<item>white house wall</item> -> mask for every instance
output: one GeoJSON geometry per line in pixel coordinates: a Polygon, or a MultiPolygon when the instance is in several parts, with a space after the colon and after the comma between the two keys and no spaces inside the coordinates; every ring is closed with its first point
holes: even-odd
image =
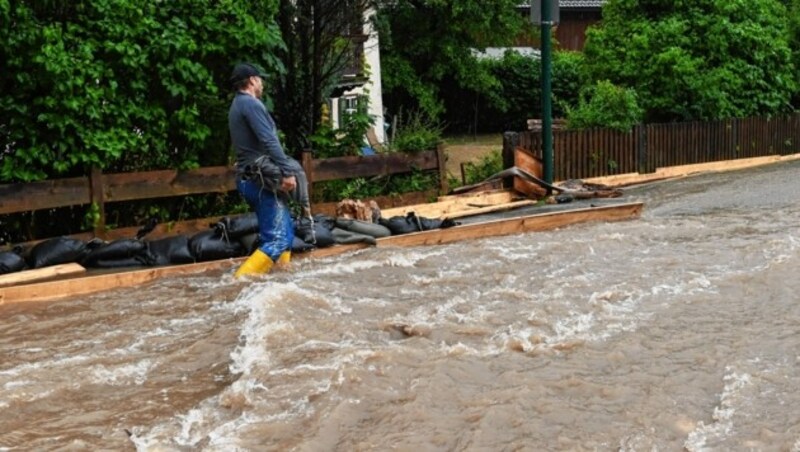
{"type": "MultiPolygon", "coordinates": [[[[363,31],[369,36],[367,40],[364,44],[364,57],[370,73],[369,81],[364,86],[345,92],[343,96],[351,96],[364,94],[365,90],[369,92],[369,114],[375,119],[374,126],[375,134],[379,143],[385,143],[385,132],[382,97],[381,72],[379,41],[378,33],[372,26],[371,21],[367,20],[363,31]]],[[[335,128],[339,126],[339,98],[332,99],[331,117],[335,128]]],[[[365,14],[369,17],[373,15],[373,11],[369,11],[365,14]]]]}

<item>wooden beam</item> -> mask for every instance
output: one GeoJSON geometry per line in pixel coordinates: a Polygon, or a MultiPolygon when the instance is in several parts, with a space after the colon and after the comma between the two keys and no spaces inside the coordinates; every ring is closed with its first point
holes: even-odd
{"type": "MultiPolygon", "coordinates": [[[[514,166],[522,169],[540,179],[543,179],[543,162],[523,148],[517,147],[514,152],[514,166]]],[[[539,185],[529,181],[514,176],[513,184],[513,188],[517,191],[524,194],[531,199],[543,199],[547,194],[547,190],[539,185]]]]}
{"type": "Polygon", "coordinates": [[[626,203],[622,204],[538,214],[532,215],[457,226],[451,228],[434,230],[395,236],[377,239],[378,246],[397,246],[401,247],[433,245],[449,243],[465,240],[553,229],[580,223],[595,221],[618,221],[631,219],[640,216],[644,203],[626,203]]]}
{"type": "Polygon", "coordinates": [[[381,210],[384,218],[390,218],[393,216],[404,216],[413,211],[418,217],[435,218],[451,218],[466,211],[473,211],[485,206],[493,206],[501,204],[506,204],[514,201],[515,194],[507,190],[498,190],[496,191],[440,197],[438,202],[403,206],[398,208],[381,210]]]}
{"type": "Polygon", "coordinates": [[[437,169],[437,151],[424,151],[411,155],[401,153],[389,154],[382,154],[375,156],[353,156],[313,160],[313,178],[314,182],[342,179],[409,172],[416,169],[423,170],[437,169]]]}
{"type": "Polygon", "coordinates": [[[25,284],[63,276],[73,276],[86,273],[86,269],[82,266],[76,263],[63,264],[17,272],[8,274],[0,275],[0,287],[25,284]]]}
{"type": "Polygon", "coordinates": [[[90,192],[88,179],[84,177],[73,178],[25,183],[0,185],[0,214],[22,212],[76,205],[90,204],[90,192]]]}
{"type": "Polygon", "coordinates": [[[490,206],[484,207],[478,207],[449,214],[442,216],[447,218],[454,219],[503,211],[516,209],[517,208],[536,205],[540,201],[532,200],[522,200],[490,206]]]}
{"type": "Polygon", "coordinates": [[[800,159],[800,154],[793,154],[784,156],[771,156],[751,158],[747,158],[725,161],[695,164],[658,168],[655,172],[642,174],[638,173],[629,173],[617,175],[585,179],[587,182],[619,187],[623,186],[650,182],[693,175],[710,172],[719,172],[732,171],[761,166],[769,164],[800,159]]]}
{"type": "MultiPolygon", "coordinates": [[[[198,273],[215,270],[222,270],[233,269],[247,258],[238,258],[188,264],[149,268],[137,270],[124,270],[115,272],[75,278],[36,283],[30,282],[8,287],[0,287],[0,305],[23,302],[34,302],[55,300],[63,298],[89,294],[112,289],[136,286],[164,277],[198,273]]],[[[319,249],[293,255],[293,259],[320,258],[333,256],[368,247],[368,244],[351,244],[319,249]]],[[[40,269],[43,270],[52,269],[58,266],[40,269]]],[[[74,264],[82,269],[87,271],[78,264],[74,264]]]]}
{"type": "Polygon", "coordinates": [[[185,171],[167,170],[131,173],[104,174],[104,192],[106,202],[124,201],[208,193],[225,193],[236,189],[233,167],[217,166],[185,171]]]}

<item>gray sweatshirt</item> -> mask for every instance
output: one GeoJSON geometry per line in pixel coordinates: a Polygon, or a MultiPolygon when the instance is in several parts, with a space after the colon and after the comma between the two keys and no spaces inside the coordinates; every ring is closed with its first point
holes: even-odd
{"type": "Polygon", "coordinates": [[[265,106],[260,100],[246,93],[237,92],[229,110],[229,129],[232,143],[236,152],[237,171],[241,173],[249,165],[253,165],[258,158],[265,155],[279,169],[282,176],[286,177],[296,174],[296,164],[286,155],[278,138],[275,123],[265,106]]]}

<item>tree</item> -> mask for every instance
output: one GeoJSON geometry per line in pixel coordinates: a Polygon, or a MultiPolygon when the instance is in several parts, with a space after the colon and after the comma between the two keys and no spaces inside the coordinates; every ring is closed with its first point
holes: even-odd
{"type": "Polygon", "coordinates": [[[444,107],[440,94],[440,86],[444,83],[451,83],[480,92],[497,85],[497,81],[472,56],[474,50],[479,50],[493,44],[507,45],[519,32],[524,22],[516,8],[520,2],[513,0],[500,0],[489,2],[478,0],[403,0],[379,2],[377,24],[381,40],[382,78],[384,101],[390,111],[397,112],[401,106],[422,110],[434,119],[443,113],[444,107]]]}
{"type": "Polygon", "coordinates": [[[776,0],[610,0],[604,5],[602,25],[588,30],[585,51],[588,74],[594,84],[605,79],[620,87],[635,89],[647,121],[704,120],[778,113],[791,109],[790,100],[798,85],[789,47],[786,9],[776,0]]]}
{"type": "Polygon", "coordinates": [[[84,174],[90,165],[113,170],[182,167],[227,163],[228,147],[226,111],[230,97],[229,74],[235,61],[254,60],[276,73],[281,68],[274,54],[281,42],[276,25],[268,19],[274,16],[277,1],[235,1],[173,0],[166,2],[135,2],[127,0],[40,0],[16,1],[0,0],[0,87],[0,180],[5,182],[37,180],[50,176],[84,174]]]}
{"type": "Polygon", "coordinates": [[[362,61],[363,43],[366,38],[364,31],[371,5],[371,0],[280,0],[278,20],[285,47],[278,55],[287,69],[275,83],[275,116],[279,126],[285,135],[288,148],[297,152],[307,145],[306,139],[320,127],[322,114],[322,107],[328,97],[334,94],[338,97],[344,89],[357,87],[367,81],[362,61]],[[344,77],[347,70],[356,76],[344,77]]]}

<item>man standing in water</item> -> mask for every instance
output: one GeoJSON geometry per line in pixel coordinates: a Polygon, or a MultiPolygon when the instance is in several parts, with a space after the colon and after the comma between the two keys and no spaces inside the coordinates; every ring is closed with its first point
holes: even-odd
{"type": "Polygon", "coordinates": [[[232,143],[236,153],[237,188],[257,215],[259,227],[260,246],[241,266],[235,273],[236,277],[249,274],[267,274],[276,262],[288,265],[294,236],[293,223],[288,203],[288,193],[296,189],[297,183],[295,175],[300,168],[296,161],[287,157],[278,138],[275,123],[261,99],[265,74],[252,64],[240,63],[234,69],[230,80],[236,92],[229,111],[229,127],[232,143]]]}

